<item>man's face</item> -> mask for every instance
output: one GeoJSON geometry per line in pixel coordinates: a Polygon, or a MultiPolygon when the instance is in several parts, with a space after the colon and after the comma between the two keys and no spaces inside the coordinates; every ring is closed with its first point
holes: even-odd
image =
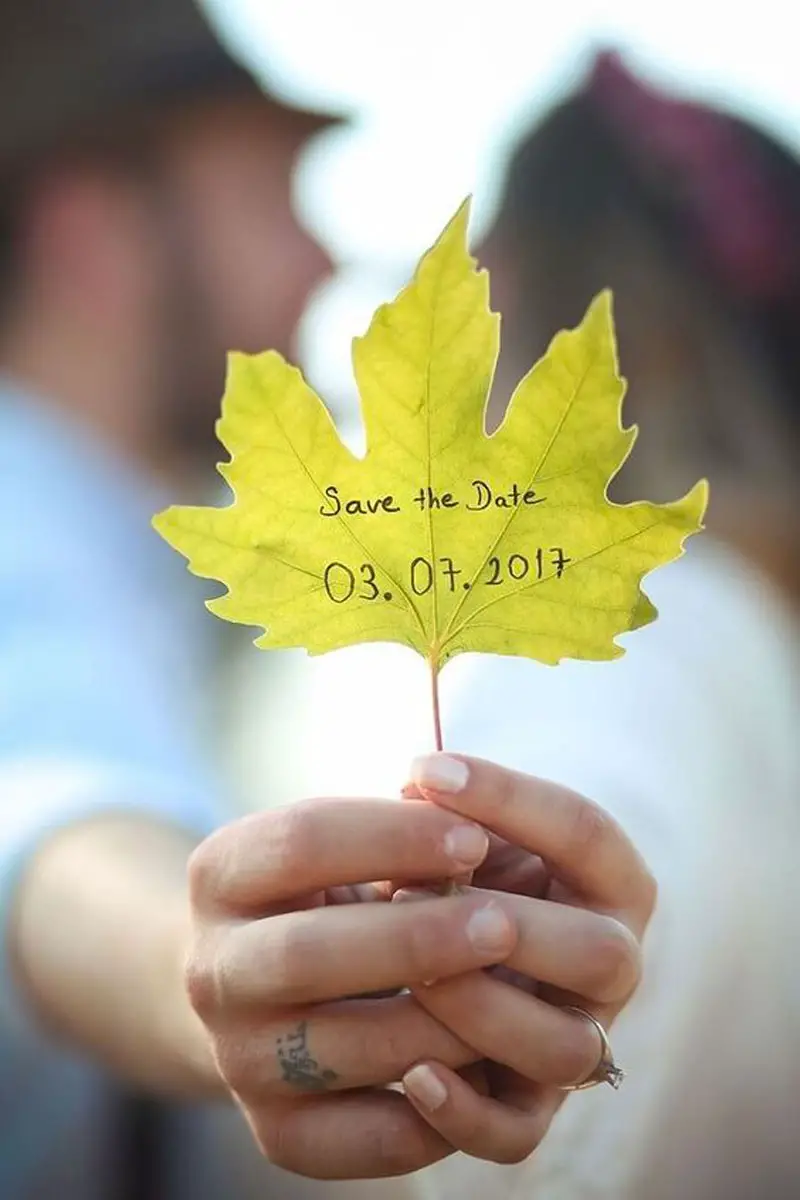
{"type": "Polygon", "coordinates": [[[178,450],[207,452],[224,384],[225,356],[228,350],[257,351],[274,348],[290,356],[296,327],[311,293],[330,271],[331,263],[317,243],[298,224],[291,205],[291,178],[297,154],[310,132],[308,120],[257,98],[237,98],[210,102],[177,120],[167,135],[159,192],[159,222],[163,246],[164,320],[160,336],[164,372],[165,432],[178,450]]]}

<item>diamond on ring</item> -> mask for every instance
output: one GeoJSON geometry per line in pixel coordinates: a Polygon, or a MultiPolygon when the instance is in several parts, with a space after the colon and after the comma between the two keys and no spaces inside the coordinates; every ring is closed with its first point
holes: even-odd
{"type": "Polygon", "coordinates": [[[619,1090],[625,1078],[625,1071],[614,1063],[606,1064],[606,1082],[615,1090],[619,1090]]]}
{"type": "Polygon", "coordinates": [[[564,1007],[565,1011],[571,1011],[593,1025],[600,1037],[601,1047],[600,1058],[594,1071],[581,1083],[561,1088],[565,1091],[585,1090],[604,1082],[608,1083],[615,1091],[619,1089],[625,1077],[625,1073],[614,1061],[610,1043],[604,1027],[593,1014],[579,1007],[570,1005],[564,1007]]]}

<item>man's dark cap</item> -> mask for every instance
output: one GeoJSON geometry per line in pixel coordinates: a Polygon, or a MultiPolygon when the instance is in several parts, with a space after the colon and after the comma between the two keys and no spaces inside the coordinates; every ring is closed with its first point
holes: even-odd
{"type": "Polygon", "coordinates": [[[313,129],[338,118],[295,108],[269,93],[224,47],[195,0],[0,0],[0,170],[5,174],[96,130],[110,130],[134,116],[157,112],[168,105],[233,92],[250,93],[296,113],[313,129]]]}

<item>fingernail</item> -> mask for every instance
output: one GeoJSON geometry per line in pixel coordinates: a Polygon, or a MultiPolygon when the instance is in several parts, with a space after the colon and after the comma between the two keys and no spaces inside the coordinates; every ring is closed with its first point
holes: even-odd
{"type": "Polygon", "coordinates": [[[474,912],[469,919],[466,930],[468,938],[473,948],[481,954],[493,956],[500,952],[510,951],[513,941],[513,930],[510,920],[502,908],[495,904],[490,904],[474,912]]]}
{"type": "Polygon", "coordinates": [[[446,1086],[435,1074],[429,1066],[423,1064],[414,1067],[405,1074],[402,1081],[405,1089],[422,1107],[430,1111],[434,1111],[442,1106],[447,1099],[448,1095],[446,1086]]]}
{"type": "Polygon", "coordinates": [[[392,897],[392,903],[398,902],[401,903],[437,898],[437,893],[429,890],[419,889],[402,888],[397,890],[392,897]]]}
{"type": "Polygon", "coordinates": [[[416,758],[412,763],[411,772],[412,780],[423,788],[450,793],[455,793],[463,790],[468,782],[469,772],[467,764],[446,754],[438,753],[416,758]]]}
{"type": "Polygon", "coordinates": [[[445,852],[455,865],[472,868],[480,864],[487,855],[489,844],[489,838],[487,832],[478,825],[470,824],[464,824],[454,827],[446,833],[444,840],[444,846],[445,852]]]}

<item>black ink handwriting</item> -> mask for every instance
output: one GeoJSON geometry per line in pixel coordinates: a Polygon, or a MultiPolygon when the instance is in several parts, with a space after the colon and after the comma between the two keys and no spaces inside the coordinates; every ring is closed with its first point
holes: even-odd
{"type": "Polygon", "coordinates": [[[342,501],[337,485],[330,485],[323,490],[327,500],[319,509],[320,516],[329,517],[336,517],[344,511],[347,515],[374,515],[380,512],[385,513],[397,513],[401,511],[400,507],[396,504],[392,493],[372,498],[361,498],[355,497],[342,501]]]}

